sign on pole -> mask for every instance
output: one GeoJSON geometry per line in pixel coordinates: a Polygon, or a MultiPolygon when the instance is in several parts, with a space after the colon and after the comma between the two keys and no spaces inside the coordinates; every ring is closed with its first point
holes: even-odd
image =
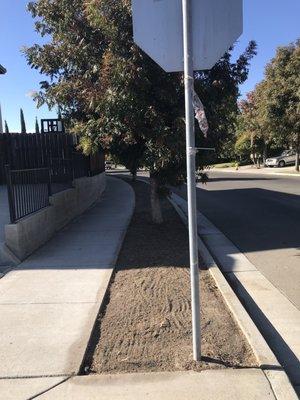
{"type": "Polygon", "coordinates": [[[167,72],[184,71],[185,89],[187,180],[189,235],[192,316],[193,334],[193,354],[196,361],[201,359],[200,301],[199,296],[199,277],[197,227],[195,157],[197,151],[195,144],[193,99],[194,95],[194,70],[210,69],[220,59],[242,32],[242,0],[132,0],[134,41],[143,50],[167,72]]]}
{"type": "MultiPolygon", "coordinates": [[[[183,71],[183,33],[182,0],[132,0],[133,26],[135,43],[143,50],[167,72],[183,71]]],[[[243,29],[243,0],[189,0],[190,13],[192,17],[191,35],[193,56],[193,70],[199,70],[211,69],[241,34],[243,29]]]]}

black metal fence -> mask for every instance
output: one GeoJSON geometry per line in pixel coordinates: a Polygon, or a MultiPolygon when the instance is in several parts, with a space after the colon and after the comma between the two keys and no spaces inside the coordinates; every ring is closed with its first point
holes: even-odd
{"type": "Polygon", "coordinates": [[[10,218],[12,223],[49,205],[49,197],[51,194],[51,185],[50,172],[48,168],[44,168],[20,170],[11,170],[8,165],[6,168],[7,185],[10,213],[10,218]]]}
{"type": "Polygon", "coordinates": [[[10,168],[14,170],[43,168],[47,168],[51,169],[54,181],[61,178],[65,183],[67,175],[70,171],[74,172],[73,178],[98,174],[105,170],[104,163],[104,152],[100,150],[97,153],[90,156],[85,156],[76,150],[77,144],[77,140],[74,136],[64,133],[30,133],[24,134],[16,133],[0,134],[0,184],[6,181],[5,165],[10,165],[10,168]]]}
{"type": "Polygon", "coordinates": [[[47,133],[43,134],[29,133],[24,134],[19,133],[0,134],[0,182],[5,180],[5,174],[3,170],[5,165],[10,165],[12,169],[18,170],[22,169],[49,168],[49,161],[51,158],[64,159],[70,159],[73,152],[75,152],[76,146],[76,138],[71,135],[63,133],[47,133]]]}
{"type": "Polygon", "coordinates": [[[73,153],[69,159],[55,158],[53,157],[49,159],[48,168],[20,169],[11,169],[9,165],[5,166],[7,187],[10,211],[10,218],[12,223],[49,205],[49,196],[63,190],[72,187],[73,180],[78,178],[92,176],[99,173],[104,172],[104,165],[102,168],[102,162],[98,160],[94,161],[95,165],[91,165],[90,158],[82,156],[80,153],[73,153]]]}
{"type": "Polygon", "coordinates": [[[105,171],[104,158],[104,152],[100,150],[96,153],[90,156],[86,156],[76,150],[76,137],[63,133],[21,134],[16,133],[10,134],[0,134],[0,184],[7,183],[11,218],[11,222],[15,222],[25,216],[41,209],[49,205],[49,194],[53,194],[71,187],[74,179],[95,175],[105,171]]]}

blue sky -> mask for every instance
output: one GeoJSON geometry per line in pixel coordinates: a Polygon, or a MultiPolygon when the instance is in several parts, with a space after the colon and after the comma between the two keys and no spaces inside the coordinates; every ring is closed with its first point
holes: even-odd
{"type": "MultiPolygon", "coordinates": [[[[26,10],[27,0],[0,0],[0,15],[1,19],[0,30],[0,63],[8,69],[6,76],[0,76],[0,101],[2,108],[3,119],[7,119],[10,131],[19,131],[19,108],[23,108],[27,125],[27,130],[32,131],[34,127],[35,116],[39,119],[56,116],[56,112],[49,112],[46,107],[37,110],[33,101],[28,95],[32,90],[37,90],[42,79],[38,72],[29,68],[20,50],[23,45],[30,45],[41,40],[34,31],[32,18],[26,10]]],[[[275,0],[244,0],[244,32],[237,44],[235,50],[236,55],[243,51],[249,40],[254,39],[258,44],[258,54],[252,62],[248,81],[241,88],[242,95],[253,89],[256,83],[262,79],[265,65],[274,55],[276,47],[280,45],[285,45],[300,38],[300,0],[287,0],[283,1],[275,0]]]]}

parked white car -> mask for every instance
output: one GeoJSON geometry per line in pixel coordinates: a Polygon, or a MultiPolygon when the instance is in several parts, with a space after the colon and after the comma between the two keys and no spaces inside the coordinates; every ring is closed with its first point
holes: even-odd
{"type": "Polygon", "coordinates": [[[112,170],[113,168],[113,162],[108,160],[106,161],[105,162],[105,169],[108,170],[112,170]]]}
{"type": "Polygon", "coordinates": [[[281,155],[277,157],[268,158],[266,161],[266,166],[271,167],[284,167],[288,165],[294,165],[296,161],[296,155],[295,151],[291,150],[284,150],[281,155]]]}

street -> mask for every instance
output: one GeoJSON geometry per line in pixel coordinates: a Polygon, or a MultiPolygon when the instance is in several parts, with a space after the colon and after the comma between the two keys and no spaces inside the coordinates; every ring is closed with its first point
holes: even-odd
{"type": "MultiPolygon", "coordinates": [[[[246,256],[268,280],[282,292],[300,310],[300,293],[299,289],[300,281],[300,179],[295,177],[232,173],[215,171],[209,173],[210,180],[207,185],[198,184],[197,193],[197,208],[220,229],[246,256]]],[[[178,194],[186,198],[186,186],[173,190],[178,194]]]]}

